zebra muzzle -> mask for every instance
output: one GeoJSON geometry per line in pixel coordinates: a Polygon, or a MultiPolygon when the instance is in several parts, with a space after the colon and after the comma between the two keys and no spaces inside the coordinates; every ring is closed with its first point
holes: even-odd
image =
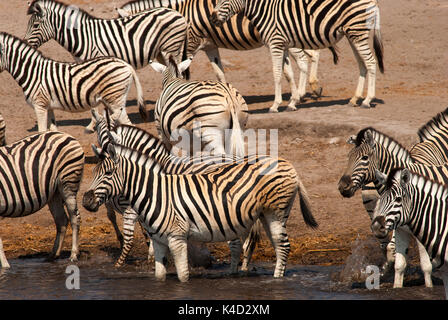
{"type": "Polygon", "coordinates": [[[378,239],[382,239],[387,237],[389,233],[389,231],[386,227],[385,224],[385,220],[384,216],[378,216],[374,218],[371,223],[371,229],[374,234],[378,239]]]}
{"type": "Polygon", "coordinates": [[[83,194],[83,199],[82,203],[83,207],[89,211],[93,212],[97,212],[100,205],[100,202],[97,200],[93,190],[90,190],[83,194]]]}
{"type": "Polygon", "coordinates": [[[220,20],[217,12],[215,11],[213,11],[211,17],[211,19],[210,19],[212,23],[216,26],[220,27],[223,23],[224,22],[220,20]]]}

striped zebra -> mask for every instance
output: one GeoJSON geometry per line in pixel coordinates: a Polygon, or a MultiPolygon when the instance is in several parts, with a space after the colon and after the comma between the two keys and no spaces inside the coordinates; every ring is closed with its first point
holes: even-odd
{"type": "MultiPolygon", "coordinates": [[[[40,134],[35,134],[0,148],[0,218],[14,218],[26,216],[41,210],[47,203],[55,222],[57,233],[50,259],[57,258],[60,254],[68,223],[68,219],[64,209],[65,204],[72,229],[72,246],[70,260],[75,262],[79,253],[78,241],[80,217],[77,205],[77,194],[80,186],[84,165],[84,152],[78,141],[68,134],[57,132],[48,132],[40,134]]],[[[0,240],[0,263],[2,267],[9,267],[2,245],[0,240]]]]}
{"type": "Polygon", "coordinates": [[[431,258],[431,263],[434,268],[440,270],[445,288],[445,296],[448,300],[448,236],[448,222],[447,218],[448,198],[448,187],[444,184],[435,182],[426,176],[414,173],[406,168],[399,168],[391,171],[387,177],[380,173],[385,179],[385,190],[379,200],[374,213],[375,217],[372,223],[372,229],[377,237],[386,237],[389,232],[403,226],[407,226],[412,233],[423,245],[431,258]]]}
{"type": "MultiPolygon", "coordinates": [[[[155,160],[132,149],[109,143],[108,154],[95,168],[93,180],[90,187],[83,197],[83,205],[87,210],[95,211],[110,198],[124,194],[134,211],[139,212],[139,217],[153,241],[156,266],[155,277],[164,281],[166,274],[164,259],[168,250],[173,256],[178,278],[183,282],[188,280],[189,276],[187,256],[187,238],[194,241],[207,242],[228,241],[247,236],[251,227],[257,219],[261,219],[275,250],[277,259],[274,277],[283,277],[290,246],[286,230],[286,222],[296,194],[299,193],[302,214],[306,224],[315,228],[317,224],[312,215],[305,189],[292,165],[283,159],[260,156],[246,157],[199,174],[167,174],[155,160]]],[[[240,257],[241,247],[231,247],[231,255],[240,257]]]]}
{"type": "MultiPolygon", "coordinates": [[[[168,7],[180,12],[190,24],[188,47],[188,58],[193,56],[200,50],[204,50],[219,81],[227,82],[225,76],[218,48],[233,50],[251,50],[264,46],[259,33],[252,23],[242,14],[237,15],[219,27],[215,26],[211,21],[211,14],[218,0],[138,0],[126,3],[121,8],[117,8],[119,15],[123,17],[132,15],[142,11],[157,7],[168,7]]],[[[319,50],[304,50],[290,47],[285,53],[284,74],[290,85],[292,98],[289,104],[293,107],[304,99],[306,92],[306,88],[308,73],[308,60],[311,59],[311,65],[309,77],[309,83],[314,94],[319,98],[323,92],[318,83],[317,72],[319,57],[319,50]],[[295,81],[290,55],[297,64],[300,71],[298,88],[295,81]]],[[[332,48],[335,62],[337,62],[337,52],[332,48]]]]}
{"type": "Polygon", "coordinates": [[[410,151],[414,158],[418,157],[425,160],[424,163],[435,165],[442,165],[448,162],[448,108],[434,116],[428,123],[427,123],[418,130],[419,143],[415,144],[410,150],[410,151]]]}
{"type": "Polygon", "coordinates": [[[55,61],[43,56],[40,52],[18,38],[6,33],[0,33],[0,72],[4,70],[10,73],[22,89],[28,104],[33,107],[36,114],[39,132],[44,132],[49,129],[57,130],[53,109],[58,109],[70,112],[81,112],[97,106],[102,103],[112,112],[111,118],[125,124],[131,123],[125,111],[127,95],[133,80],[137,90],[137,99],[141,116],[147,121],[147,113],[140,83],[135,70],[127,63],[119,59],[111,57],[101,57],[78,63],[66,63],[55,61]]]}
{"type": "Polygon", "coordinates": [[[0,147],[7,145],[6,144],[6,127],[4,118],[3,117],[1,113],[0,115],[0,147]]]}
{"type": "MultiPolygon", "coordinates": [[[[226,162],[236,161],[236,158],[227,156],[219,157],[202,155],[197,157],[178,157],[172,154],[167,150],[162,142],[143,129],[134,126],[120,125],[110,131],[106,119],[100,116],[96,111],[92,110],[93,115],[96,119],[96,128],[99,147],[93,146],[94,153],[100,159],[104,158],[104,153],[110,142],[110,135],[113,136],[114,141],[126,147],[135,149],[137,151],[155,159],[163,168],[165,172],[178,174],[199,173],[210,169],[214,165],[218,166],[226,162]]],[[[137,221],[137,213],[130,208],[126,200],[120,197],[109,200],[106,204],[108,217],[114,227],[118,239],[122,245],[122,252],[115,266],[121,266],[132,248],[135,222],[137,221]],[[123,236],[121,233],[116,222],[115,210],[123,214],[123,236]]],[[[240,270],[247,271],[251,257],[260,236],[260,227],[257,221],[243,245],[243,262],[240,270]]],[[[239,255],[237,260],[231,261],[231,269],[236,271],[239,261],[239,255]]],[[[228,245],[240,245],[238,240],[228,245]]],[[[145,236],[147,232],[142,232],[145,236]]]]}
{"type": "MultiPolygon", "coordinates": [[[[356,138],[350,141],[355,144],[354,148],[349,152],[347,167],[339,182],[338,188],[341,194],[345,197],[352,197],[356,191],[364,185],[371,183],[375,183],[375,188],[381,195],[383,191],[383,185],[379,183],[376,177],[375,170],[388,174],[393,169],[397,167],[406,167],[414,172],[423,174],[436,181],[443,183],[448,183],[448,172],[444,166],[432,167],[427,164],[427,158],[413,158],[407,149],[390,137],[372,128],[365,128],[359,132],[356,138]]],[[[403,276],[406,265],[406,252],[410,240],[409,233],[405,230],[399,229],[395,234],[395,244],[392,242],[387,248],[389,251],[395,249],[396,253],[395,258],[395,276],[394,287],[401,287],[403,282],[403,276]]],[[[421,244],[417,241],[419,249],[421,265],[423,271],[425,275],[425,282],[428,287],[432,287],[431,274],[432,268],[430,264],[426,253],[421,244]]],[[[388,253],[389,261],[385,267],[392,265],[393,254],[388,253]]],[[[383,240],[383,247],[388,243],[387,239],[383,240]]],[[[370,218],[373,219],[372,212],[369,212],[370,218]]]]}
{"type": "MultiPolygon", "coordinates": [[[[108,20],[97,18],[74,6],[68,6],[60,2],[51,0],[33,0],[28,10],[29,19],[25,39],[35,49],[51,39],[55,40],[72,54],[76,60],[84,60],[105,56],[110,56],[120,58],[136,69],[142,68],[148,65],[149,61],[157,59],[164,63],[171,56],[178,64],[183,60],[181,56],[186,56],[185,45],[187,41],[187,23],[184,17],[177,12],[167,8],[156,8],[131,17],[108,20]]],[[[94,118],[87,128],[88,132],[93,132],[94,126],[94,118]]]]}
{"type": "Polygon", "coordinates": [[[304,49],[321,49],[334,46],[345,34],[353,51],[359,66],[360,74],[355,94],[350,100],[349,105],[356,106],[358,100],[362,97],[366,74],[368,75],[368,85],[367,96],[362,102],[361,107],[370,109],[370,102],[375,96],[376,60],[378,64],[380,71],[384,72],[383,61],[383,49],[379,26],[379,10],[376,0],[314,0],[309,1],[301,0],[219,0],[213,11],[212,21],[219,25],[226,21],[235,14],[242,12],[254,25],[259,32],[263,43],[268,46],[272,56],[275,86],[275,101],[269,111],[276,112],[281,101],[281,77],[284,64],[285,49],[292,47],[304,49]],[[369,36],[371,29],[374,29],[373,43],[376,59],[372,53],[369,43],[369,36]]]}
{"type": "MultiPolygon", "coordinates": [[[[248,107],[241,94],[231,84],[218,81],[187,81],[180,78],[180,74],[191,60],[187,59],[178,66],[172,61],[168,67],[152,61],[151,66],[157,71],[163,73],[162,86],[162,91],[156,103],[154,112],[157,129],[160,137],[168,149],[175,147],[180,149],[184,154],[186,150],[196,152],[207,151],[214,155],[229,154],[240,156],[244,156],[244,139],[242,131],[246,125],[248,117],[248,107]],[[196,142],[200,143],[196,149],[196,142]],[[185,143],[184,138],[189,140],[185,143]]],[[[189,155],[193,155],[190,151],[189,155]]]]}

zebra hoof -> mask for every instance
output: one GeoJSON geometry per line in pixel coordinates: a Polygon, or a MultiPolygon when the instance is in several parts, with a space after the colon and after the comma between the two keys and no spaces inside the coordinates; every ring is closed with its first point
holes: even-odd
{"type": "Polygon", "coordinates": [[[371,104],[364,104],[364,103],[360,105],[360,108],[366,109],[370,109],[373,108],[369,105],[371,104]]]}
{"type": "Polygon", "coordinates": [[[269,113],[278,113],[278,109],[276,108],[272,108],[272,106],[269,110],[269,113]]]}
{"type": "Polygon", "coordinates": [[[84,131],[86,134],[93,134],[94,132],[94,130],[90,128],[86,127],[84,131]]]}
{"type": "Polygon", "coordinates": [[[319,88],[313,91],[313,93],[316,97],[317,99],[321,97],[322,95],[323,89],[324,88],[320,87],[319,88]]]}
{"type": "Polygon", "coordinates": [[[116,262],[114,265],[115,268],[119,268],[123,266],[123,263],[121,262],[116,262]]]}
{"type": "Polygon", "coordinates": [[[297,108],[296,107],[292,105],[288,105],[286,109],[286,111],[290,112],[291,111],[297,111],[297,108]]]}

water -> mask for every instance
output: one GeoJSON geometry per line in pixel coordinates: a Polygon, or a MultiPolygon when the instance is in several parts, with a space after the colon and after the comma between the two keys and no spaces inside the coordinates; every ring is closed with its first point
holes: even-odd
{"type": "Polygon", "coordinates": [[[248,273],[241,272],[237,275],[228,275],[229,265],[215,263],[211,269],[197,268],[190,269],[190,281],[186,283],[179,283],[174,268],[169,268],[166,282],[155,281],[152,265],[143,260],[131,263],[121,268],[114,268],[112,258],[105,254],[86,258],[77,263],[80,274],[80,290],[69,290],[66,286],[66,279],[72,274],[66,274],[66,267],[73,265],[65,258],[49,263],[43,258],[30,257],[9,260],[12,269],[0,270],[0,299],[35,299],[68,300],[72,299],[87,300],[103,299],[188,300],[289,300],[312,299],[342,299],[346,300],[369,299],[444,299],[443,288],[440,281],[435,283],[435,288],[431,290],[424,287],[421,280],[402,289],[392,289],[392,283],[382,283],[380,290],[367,290],[363,284],[354,282],[350,284],[339,281],[347,266],[312,266],[288,265],[285,278],[277,279],[272,278],[274,263],[253,263],[254,269],[248,273]]]}

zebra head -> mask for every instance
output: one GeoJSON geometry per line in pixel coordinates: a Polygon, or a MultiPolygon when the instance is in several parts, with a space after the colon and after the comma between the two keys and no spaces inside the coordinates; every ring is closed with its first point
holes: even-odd
{"type": "Polygon", "coordinates": [[[375,181],[375,169],[377,169],[378,165],[376,150],[377,144],[374,139],[371,131],[369,129],[360,131],[356,137],[350,137],[347,142],[355,145],[348,155],[348,163],[345,171],[338,184],[338,188],[342,196],[347,197],[352,197],[359,188],[368,183],[375,181]]]}
{"type": "Polygon", "coordinates": [[[49,12],[44,1],[38,0],[32,2],[29,7],[27,14],[30,15],[30,19],[29,19],[26,33],[24,39],[28,44],[34,48],[38,48],[39,47],[46,42],[55,37],[56,32],[49,18],[49,12]]]}
{"type": "Polygon", "coordinates": [[[214,8],[212,13],[211,20],[215,25],[220,26],[227,21],[233,16],[241,12],[245,9],[246,5],[246,0],[218,0],[218,2],[214,8]]]}
{"type": "Polygon", "coordinates": [[[122,171],[120,165],[120,158],[117,153],[113,144],[111,142],[108,146],[107,153],[100,152],[95,146],[92,146],[95,155],[100,158],[100,161],[93,171],[93,179],[88,191],[83,194],[83,205],[88,211],[96,212],[101,205],[114,197],[118,196],[122,193],[124,182],[122,171]]]}
{"type": "Polygon", "coordinates": [[[371,224],[371,229],[377,238],[385,238],[389,232],[406,223],[406,218],[411,209],[409,186],[411,182],[411,175],[408,169],[403,169],[399,168],[391,171],[385,183],[385,189],[384,191],[378,200],[375,207],[371,224]]]}

